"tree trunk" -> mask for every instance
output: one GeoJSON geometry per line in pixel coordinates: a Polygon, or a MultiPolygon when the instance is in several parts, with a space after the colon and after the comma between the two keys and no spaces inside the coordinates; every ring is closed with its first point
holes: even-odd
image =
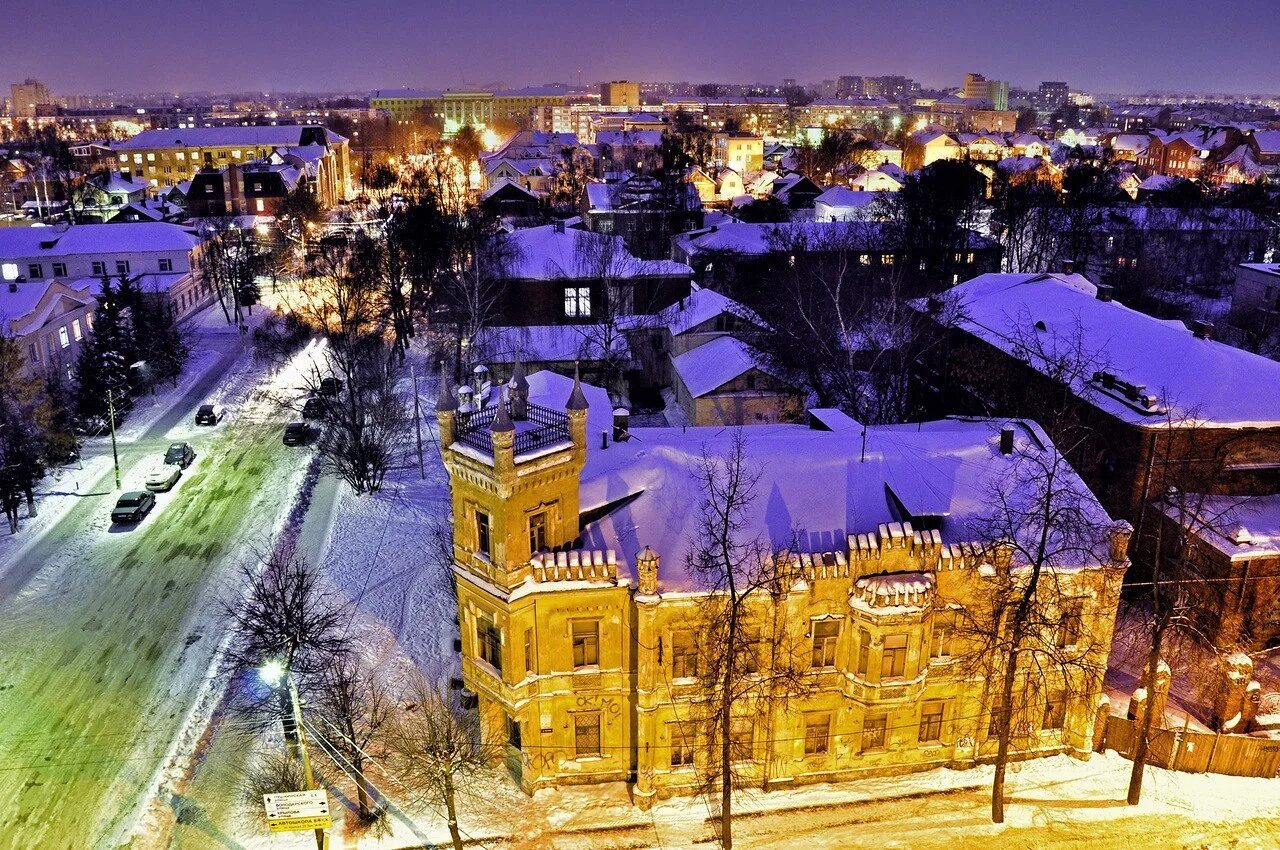
{"type": "Polygon", "coordinates": [[[723,708],[721,720],[721,805],[721,846],[726,850],[732,850],[732,803],[731,799],[732,787],[731,768],[732,760],[730,744],[731,724],[732,719],[727,697],[730,675],[726,666],[725,686],[726,690],[726,704],[723,708]]]}
{"type": "MultiPolygon", "coordinates": [[[[370,794],[367,787],[363,769],[365,761],[358,751],[352,754],[351,763],[357,775],[355,779],[358,799],[358,811],[360,819],[366,821],[370,818],[371,806],[370,794]]],[[[350,739],[354,741],[354,736],[350,739]]]]}
{"type": "Polygon", "coordinates": [[[448,826],[454,850],[463,850],[463,845],[457,820],[455,801],[455,794],[452,776],[447,770],[443,778],[443,788],[448,820],[448,826]]]}
{"type": "Polygon", "coordinates": [[[1017,650],[1008,661],[1002,682],[999,727],[999,740],[996,758],[991,803],[992,823],[1004,823],[1004,788],[1008,754],[1012,730],[1012,695],[1016,676],[1017,650]]]}
{"type": "Polygon", "coordinates": [[[32,488],[28,486],[25,489],[26,504],[27,504],[29,518],[35,518],[37,515],[34,497],[34,493],[32,488]]]}
{"type": "Polygon", "coordinates": [[[1152,642],[1147,661],[1145,678],[1147,691],[1147,705],[1139,731],[1136,736],[1131,773],[1126,802],[1130,805],[1137,805],[1139,801],[1148,751],[1148,743],[1153,722],[1154,689],[1155,677],[1159,664],[1162,647],[1163,629],[1158,626],[1153,630],[1152,642]]]}

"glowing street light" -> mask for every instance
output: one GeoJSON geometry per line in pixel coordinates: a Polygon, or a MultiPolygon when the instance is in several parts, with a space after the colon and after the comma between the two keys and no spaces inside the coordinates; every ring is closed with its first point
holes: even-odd
{"type": "Polygon", "coordinates": [[[277,686],[286,674],[286,669],[283,663],[277,659],[270,659],[259,670],[259,675],[262,681],[273,688],[277,686]]]}

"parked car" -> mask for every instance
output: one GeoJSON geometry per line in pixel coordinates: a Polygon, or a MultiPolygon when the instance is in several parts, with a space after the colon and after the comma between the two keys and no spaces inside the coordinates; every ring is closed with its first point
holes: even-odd
{"type": "Polygon", "coordinates": [[[222,405],[215,403],[207,403],[200,406],[197,411],[194,422],[198,425],[215,425],[222,419],[225,413],[225,409],[222,405]]]}
{"type": "Polygon", "coordinates": [[[319,388],[319,392],[321,396],[332,397],[336,396],[340,393],[343,386],[342,380],[334,377],[326,377],[320,381],[319,388]]]}
{"type": "Polygon", "coordinates": [[[154,494],[146,490],[126,492],[120,496],[111,514],[113,522],[130,524],[139,522],[153,509],[156,503],[154,494]]]}
{"type": "Polygon", "coordinates": [[[325,417],[328,407],[326,400],[322,397],[316,396],[312,396],[307,398],[303,406],[302,413],[303,419],[321,419],[325,417]]]}
{"type": "Polygon", "coordinates": [[[283,444],[291,446],[300,445],[310,442],[313,433],[311,425],[304,421],[296,421],[286,424],[283,435],[283,444]]]}
{"type": "Polygon", "coordinates": [[[190,465],[194,460],[196,456],[194,450],[189,443],[183,442],[176,442],[171,444],[166,453],[164,460],[164,464],[169,465],[175,465],[184,469],[190,465]]]}
{"type": "Polygon", "coordinates": [[[145,484],[147,490],[157,492],[170,490],[176,484],[182,473],[182,466],[177,464],[165,462],[156,466],[146,477],[145,484]]]}

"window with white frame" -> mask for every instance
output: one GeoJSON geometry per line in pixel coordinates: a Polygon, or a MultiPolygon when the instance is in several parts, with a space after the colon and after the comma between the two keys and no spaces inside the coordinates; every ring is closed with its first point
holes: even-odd
{"type": "Polygon", "coordinates": [[[571,286],[564,289],[564,316],[569,317],[591,317],[591,294],[589,286],[571,286]]]}

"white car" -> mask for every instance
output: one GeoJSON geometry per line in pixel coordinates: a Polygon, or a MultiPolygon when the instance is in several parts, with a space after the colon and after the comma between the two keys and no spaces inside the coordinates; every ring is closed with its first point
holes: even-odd
{"type": "Polygon", "coordinates": [[[163,463],[156,466],[148,474],[145,481],[146,488],[154,492],[170,490],[176,483],[182,474],[182,469],[180,465],[163,463]]]}

